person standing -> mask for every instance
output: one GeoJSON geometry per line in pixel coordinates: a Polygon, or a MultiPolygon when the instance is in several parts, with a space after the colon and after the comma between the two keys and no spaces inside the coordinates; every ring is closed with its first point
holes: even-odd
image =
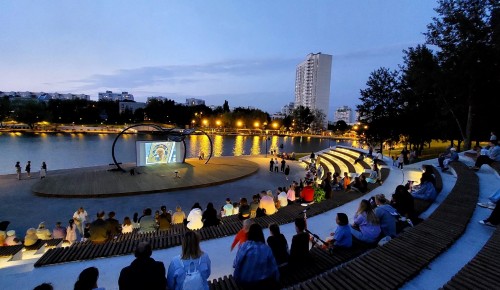
{"type": "Polygon", "coordinates": [[[286,165],[286,167],[284,171],[284,172],[286,179],[287,180],[288,180],[289,172],[290,174],[290,169],[289,165],[286,165]]]}
{"type": "Polygon", "coordinates": [[[74,219],[70,219],[69,222],[69,223],[66,229],[66,235],[65,240],[66,240],[71,244],[73,244],[76,240],[77,239],[76,232],[77,227],[74,223],[74,219]]]}
{"type": "Polygon", "coordinates": [[[28,178],[31,178],[31,161],[28,161],[26,165],[25,170],[27,173],[28,178]]]}
{"type": "Polygon", "coordinates": [[[280,172],[278,171],[279,169],[279,162],[277,158],[275,158],[274,161],[274,172],[280,172]]]}
{"type": "Polygon", "coordinates": [[[283,172],[284,172],[286,166],[286,162],[284,158],[282,158],[281,163],[281,169],[280,167],[282,173],[283,172]]]}
{"type": "Polygon", "coordinates": [[[46,177],[47,170],[47,166],[45,162],[42,162],[40,173],[40,178],[42,179],[46,177]]]}
{"type": "Polygon", "coordinates": [[[74,213],[73,218],[78,230],[83,237],[85,222],[86,222],[88,218],[88,214],[87,213],[84,209],[85,208],[81,207],[74,213]]]}
{"type": "Polygon", "coordinates": [[[21,166],[19,161],[17,161],[15,165],[17,177],[18,180],[22,179],[21,178],[21,166]]]}
{"type": "Polygon", "coordinates": [[[270,166],[269,169],[272,173],[273,172],[274,164],[274,160],[271,156],[270,162],[270,166]]]}
{"type": "Polygon", "coordinates": [[[154,290],[159,289],[164,290],[166,288],[167,281],[165,277],[165,268],[163,262],[154,260],[151,256],[152,254],[152,248],[149,242],[143,242],[145,241],[139,243],[135,251],[135,260],[128,266],[123,268],[120,273],[118,283],[120,290],[145,289],[149,289],[154,290]]]}
{"type": "MultiPolygon", "coordinates": [[[[209,256],[200,249],[200,236],[195,232],[189,231],[184,234],[184,237],[182,243],[182,254],[173,258],[168,268],[167,281],[168,289],[180,290],[183,289],[201,289],[208,290],[209,288],[207,281],[211,273],[211,262],[209,256]]],[[[152,289],[150,288],[142,288],[145,289],[152,289]]]]}

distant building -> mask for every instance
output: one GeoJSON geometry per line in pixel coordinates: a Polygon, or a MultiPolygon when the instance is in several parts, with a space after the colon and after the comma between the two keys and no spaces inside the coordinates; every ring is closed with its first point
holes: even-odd
{"type": "MultiPolygon", "coordinates": [[[[316,54],[312,53],[307,55],[306,60],[299,64],[296,69],[295,92],[295,107],[303,106],[313,110],[317,109],[324,113],[326,118],[328,118],[329,110],[330,90],[331,76],[332,56],[327,54],[318,53],[316,54]]],[[[327,124],[325,118],[325,126],[327,124]]]]}
{"type": "Polygon", "coordinates": [[[160,101],[164,101],[169,100],[168,98],[161,96],[152,96],[147,98],[147,102],[149,102],[153,100],[160,101]]]}
{"type": "Polygon", "coordinates": [[[188,106],[192,106],[205,105],[205,100],[192,98],[186,98],[186,102],[185,105],[188,106]]]}
{"type": "Polygon", "coordinates": [[[295,103],[293,102],[292,102],[288,103],[289,104],[283,106],[281,110],[281,113],[285,115],[291,115],[293,112],[295,105],[295,103]]]}
{"type": "Polygon", "coordinates": [[[74,100],[78,99],[90,101],[90,96],[85,94],[77,94],[67,93],[63,94],[57,93],[40,93],[37,97],[39,101],[60,100],[74,100]]]}
{"type": "Polygon", "coordinates": [[[143,109],[146,107],[146,103],[138,102],[125,102],[121,101],[123,102],[119,102],[119,113],[121,114],[125,112],[126,110],[130,110],[133,114],[137,109],[143,109]]]}
{"type": "Polygon", "coordinates": [[[128,93],[129,92],[115,93],[111,92],[113,91],[107,91],[104,93],[100,92],[99,94],[98,92],[98,100],[101,101],[134,101],[134,97],[133,95],[128,93]]]}
{"type": "Polygon", "coordinates": [[[287,116],[286,115],[280,112],[276,112],[278,113],[275,113],[270,116],[271,118],[271,120],[283,119],[287,116]]]}
{"type": "Polygon", "coordinates": [[[341,120],[348,124],[351,124],[355,122],[354,117],[354,113],[352,109],[350,107],[346,106],[340,106],[342,107],[338,107],[334,113],[334,121],[335,123],[341,120]]]}

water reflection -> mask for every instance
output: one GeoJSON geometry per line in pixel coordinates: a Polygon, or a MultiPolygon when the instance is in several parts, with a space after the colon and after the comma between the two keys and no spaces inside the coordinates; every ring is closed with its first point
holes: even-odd
{"type": "Polygon", "coordinates": [[[236,136],[234,144],[233,155],[236,156],[240,156],[245,154],[244,147],[244,136],[236,136]]]}
{"type": "Polygon", "coordinates": [[[260,148],[260,137],[258,136],[253,136],[251,149],[250,150],[250,155],[259,155],[261,151],[260,148]]]}
{"type": "Polygon", "coordinates": [[[222,156],[223,154],[223,136],[219,135],[215,135],[217,136],[212,136],[213,140],[213,154],[215,157],[222,156]]]}

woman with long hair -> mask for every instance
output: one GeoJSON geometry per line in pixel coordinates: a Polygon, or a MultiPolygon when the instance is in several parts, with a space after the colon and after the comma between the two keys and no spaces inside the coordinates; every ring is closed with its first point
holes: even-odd
{"type": "Polygon", "coordinates": [[[218,219],[217,214],[217,209],[216,211],[212,202],[209,202],[205,211],[202,216],[203,226],[204,227],[214,226],[219,225],[220,220],[218,219]]]}
{"type": "Polygon", "coordinates": [[[280,231],[278,224],[272,223],[269,227],[270,235],[267,239],[267,243],[270,247],[272,251],[276,261],[279,266],[288,262],[289,254],[289,249],[287,241],[283,234],[280,231]]]}
{"type": "Polygon", "coordinates": [[[278,283],[279,275],[277,264],[270,247],[265,244],[264,234],[260,225],[256,224],[252,224],[249,229],[248,233],[247,240],[239,249],[233,264],[234,270],[234,277],[238,285],[244,289],[278,289],[279,287],[278,283]]]}
{"type": "Polygon", "coordinates": [[[211,272],[211,262],[209,256],[200,249],[200,237],[198,233],[192,231],[188,231],[184,235],[182,242],[182,253],[172,259],[168,269],[167,280],[168,289],[176,289],[174,290],[187,289],[209,289],[207,280],[211,272]],[[190,278],[195,276],[196,274],[201,276],[201,282],[190,278]],[[199,283],[200,288],[194,286],[199,283]],[[186,277],[190,277],[187,282],[186,277]]]}
{"type": "Polygon", "coordinates": [[[351,232],[354,237],[359,240],[363,242],[370,243],[376,243],[381,232],[381,230],[378,219],[372,209],[371,205],[369,201],[364,198],[360,203],[359,207],[354,216],[354,221],[351,227],[351,232]]]}
{"type": "Polygon", "coordinates": [[[66,229],[66,235],[65,240],[66,240],[71,244],[75,242],[77,238],[76,233],[77,226],[75,225],[74,220],[75,219],[71,219],[70,218],[69,223],[66,229]]]}

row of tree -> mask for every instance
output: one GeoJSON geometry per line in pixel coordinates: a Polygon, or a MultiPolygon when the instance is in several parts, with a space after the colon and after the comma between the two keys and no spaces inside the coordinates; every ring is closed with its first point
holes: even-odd
{"type": "Polygon", "coordinates": [[[420,150],[433,139],[449,140],[463,142],[464,149],[470,149],[473,141],[488,139],[490,131],[495,131],[500,127],[493,117],[499,112],[500,104],[498,97],[500,90],[500,5],[498,0],[440,0],[435,10],[438,14],[427,27],[426,43],[405,50],[402,64],[395,70],[382,67],[372,72],[366,84],[366,88],[361,90],[361,104],[357,106],[360,121],[369,124],[366,134],[369,140],[377,143],[402,141],[420,150]]]}
{"type": "Polygon", "coordinates": [[[79,99],[71,100],[58,100],[40,101],[36,99],[18,99],[3,97],[0,101],[0,121],[11,120],[26,124],[33,128],[37,123],[45,121],[55,124],[112,124],[141,123],[145,121],[172,125],[180,127],[190,126],[194,127],[245,128],[293,130],[294,131],[319,130],[323,126],[324,114],[302,107],[296,108],[291,115],[282,120],[275,122],[276,126],[272,125],[269,114],[258,109],[244,108],[239,107],[231,111],[226,100],[223,105],[213,109],[204,105],[188,106],[177,104],[172,100],[150,100],[145,107],[134,111],[126,109],[120,113],[118,103],[111,101],[92,101],[79,99]]]}

